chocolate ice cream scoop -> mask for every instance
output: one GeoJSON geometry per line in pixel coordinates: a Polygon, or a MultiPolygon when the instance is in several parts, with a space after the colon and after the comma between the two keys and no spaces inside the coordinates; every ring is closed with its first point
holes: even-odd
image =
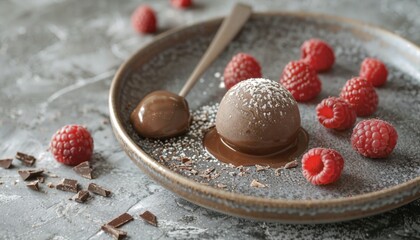
{"type": "Polygon", "coordinates": [[[289,92],[278,83],[267,79],[250,79],[239,83],[232,88],[226,93],[221,102],[216,117],[216,128],[217,132],[225,143],[235,150],[245,153],[255,155],[266,155],[285,150],[296,145],[297,137],[301,124],[300,119],[300,115],[297,103],[289,92]]]}

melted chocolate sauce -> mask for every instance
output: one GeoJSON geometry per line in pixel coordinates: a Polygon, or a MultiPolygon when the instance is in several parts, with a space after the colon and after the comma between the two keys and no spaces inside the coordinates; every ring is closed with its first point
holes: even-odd
{"type": "Polygon", "coordinates": [[[293,160],[297,157],[307,149],[309,140],[307,132],[302,128],[298,129],[297,141],[291,146],[276,153],[268,155],[252,155],[240,152],[235,150],[225,143],[217,132],[216,128],[212,128],[205,135],[203,142],[204,146],[209,153],[219,160],[223,162],[232,164],[236,166],[250,166],[258,164],[259,165],[268,165],[271,167],[276,168],[281,167],[293,160]]]}

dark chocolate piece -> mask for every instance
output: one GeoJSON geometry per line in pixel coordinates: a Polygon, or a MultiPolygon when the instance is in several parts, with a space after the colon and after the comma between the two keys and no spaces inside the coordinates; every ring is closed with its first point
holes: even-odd
{"type": "Polygon", "coordinates": [[[123,213],[123,214],[106,224],[112,226],[116,228],[117,228],[133,220],[133,218],[130,214],[126,213],[123,213]]]}
{"type": "Polygon", "coordinates": [[[93,179],[92,174],[93,169],[88,161],[85,161],[74,167],[73,168],[74,171],[81,176],[88,179],[93,179]]]}
{"type": "Polygon", "coordinates": [[[78,184],[77,180],[67,179],[63,179],[56,187],[56,189],[64,191],[72,192],[77,193],[78,191],[78,184]]]}
{"type": "Polygon", "coordinates": [[[123,239],[127,236],[127,232],[123,231],[112,226],[107,224],[106,224],[101,227],[101,229],[112,236],[113,236],[113,238],[118,240],[123,239]]]}
{"type": "Polygon", "coordinates": [[[21,176],[24,181],[33,179],[42,175],[43,171],[44,170],[19,170],[18,172],[20,176],[21,176]]]}
{"type": "Polygon", "coordinates": [[[0,162],[0,167],[7,169],[9,169],[12,165],[12,163],[13,159],[1,159],[0,162]]]}
{"type": "Polygon", "coordinates": [[[73,197],[75,201],[79,203],[83,203],[87,201],[90,196],[89,192],[84,190],[81,190],[73,197]]]}
{"type": "Polygon", "coordinates": [[[288,169],[297,167],[298,165],[298,164],[297,160],[293,160],[293,161],[287,163],[284,167],[284,169],[288,169]]]}
{"type": "Polygon", "coordinates": [[[88,186],[88,190],[94,193],[102,196],[107,197],[111,194],[111,191],[104,188],[94,183],[90,183],[88,186]]]}
{"type": "Polygon", "coordinates": [[[156,227],[158,226],[158,224],[157,219],[155,215],[149,211],[145,211],[144,213],[140,214],[140,217],[146,221],[148,223],[156,227]]]}
{"type": "Polygon", "coordinates": [[[35,157],[21,152],[17,152],[15,158],[21,161],[22,161],[23,164],[27,166],[31,166],[35,163],[36,159],[35,157]]]}
{"type": "Polygon", "coordinates": [[[38,191],[39,191],[39,187],[38,183],[39,181],[37,180],[35,181],[33,181],[26,184],[26,186],[33,190],[38,191]]]}

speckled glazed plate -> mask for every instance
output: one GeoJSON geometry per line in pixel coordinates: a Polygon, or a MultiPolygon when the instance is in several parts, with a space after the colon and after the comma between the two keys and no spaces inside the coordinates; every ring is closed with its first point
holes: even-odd
{"type": "Polygon", "coordinates": [[[128,155],[139,168],[165,187],[193,203],[225,213],[242,217],[264,220],[273,220],[291,223],[318,223],[348,220],[380,213],[405,204],[420,197],[420,49],[402,38],[380,29],[350,20],[334,17],[301,13],[267,13],[254,14],[241,32],[218,59],[206,72],[187,98],[194,116],[194,120],[189,133],[183,136],[163,141],[140,138],[129,123],[129,115],[139,101],[149,92],[160,89],[178,92],[209,44],[221,21],[217,19],[167,32],[159,36],[151,43],[138,51],[119,69],[113,81],[110,92],[110,103],[111,121],[117,138],[128,155]],[[308,183],[301,174],[300,165],[296,168],[278,170],[272,169],[257,171],[256,167],[233,168],[217,161],[206,152],[202,145],[203,131],[213,124],[219,102],[226,91],[220,84],[224,67],[233,55],[239,52],[247,52],[256,57],[262,65],[264,77],[277,81],[285,64],[300,57],[299,48],[303,41],[315,37],[325,39],[335,48],[336,63],[331,71],[319,75],[323,85],[322,93],[314,101],[299,105],[303,126],[310,135],[309,147],[324,147],[337,149],[345,158],[344,170],[339,182],[326,186],[314,186],[308,183]],[[347,79],[357,75],[361,61],[369,55],[383,60],[389,67],[389,80],[385,87],[377,89],[379,97],[379,107],[374,116],[393,123],[399,134],[399,143],[389,159],[375,160],[364,158],[352,150],[349,140],[351,131],[337,132],[327,130],[316,121],[314,109],[317,103],[327,96],[337,95],[347,79]],[[255,179],[266,186],[263,188],[256,188],[249,185],[255,179]]]}

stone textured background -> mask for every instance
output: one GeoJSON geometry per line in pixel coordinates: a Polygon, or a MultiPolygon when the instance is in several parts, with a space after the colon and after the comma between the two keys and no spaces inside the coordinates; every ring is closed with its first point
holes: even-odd
{"type": "MultiPolygon", "coordinates": [[[[140,36],[131,29],[129,18],[131,13],[142,1],[58,0],[0,0],[0,158],[15,156],[15,151],[23,151],[38,157],[37,168],[44,168],[59,176],[78,179],[85,188],[90,181],[77,176],[70,168],[56,163],[47,150],[50,137],[61,126],[71,123],[85,124],[91,131],[95,142],[95,153],[93,163],[98,176],[93,182],[106,186],[114,192],[111,198],[96,196],[85,204],[79,204],[68,200],[73,194],[55,190],[42,185],[42,192],[29,191],[16,172],[24,166],[15,161],[15,168],[10,170],[0,169],[0,239],[109,239],[100,229],[102,224],[127,211],[135,216],[136,220],[123,227],[133,239],[296,239],[420,239],[420,200],[398,209],[373,217],[342,223],[318,225],[290,225],[249,221],[217,213],[186,202],[156,184],[136,168],[121,150],[114,138],[108,120],[108,91],[112,77],[119,65],[141,46],[153,40],[153,36],[140,36]],[[147,209],[156,214],[159,220],[159,229],[138,220],[138,214],[147,209]]],[[[394,32],[419,45],[420,41],[420,1],[414,0],[358,1],[310,0],[248,1],[257,10],[308,11],[349,17],[377,25],[394,32]]],[[[226,14],[235,1],[214,0],[208,1],[197,1],[193,8],[183,11],[172,8],[166,0],[148,2],[158,12],[160,31],[201,21],[226,14]]],[[[46,182],[57,183],[61,178],[47,178],[46,182]]]]}

